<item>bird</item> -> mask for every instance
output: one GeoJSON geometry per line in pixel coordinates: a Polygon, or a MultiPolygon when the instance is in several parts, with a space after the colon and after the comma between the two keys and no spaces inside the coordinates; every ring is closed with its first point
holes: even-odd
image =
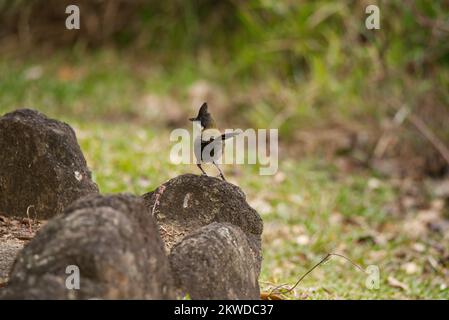
{"type": "Polygon", "coordinates": [[[205,101],[200,108],[197,116],[193,118],[188,119],[193,122],[198,122],[201,127],[200,135],[195,139],[194,146],[194,153],[197,160],[197,165],[203,175],[208,175],[201,166],[202,163],[212,163],[218,170],[223,181],[226,181],[223,173],[217,163],[217,161],[222,155],[224,148],[224,141],[239,134],[239,132],[234,132],[221,134],[219,130],[216,127],[215,122],[208,110],[208,106],[205,101]]]}

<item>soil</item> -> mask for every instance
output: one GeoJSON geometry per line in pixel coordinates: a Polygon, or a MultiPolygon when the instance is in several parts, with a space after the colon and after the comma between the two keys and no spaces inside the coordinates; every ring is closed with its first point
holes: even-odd
{"type": "Polygon", "coordinates": [[[5,286],[8,280],[8,275],[10,270],[17,255],[27,242],[34,238],[35,233],[39,230],[46,221],[42,220],[31,220],[27,218],[7,217],[0,215],[0,287],[5,286]]]}

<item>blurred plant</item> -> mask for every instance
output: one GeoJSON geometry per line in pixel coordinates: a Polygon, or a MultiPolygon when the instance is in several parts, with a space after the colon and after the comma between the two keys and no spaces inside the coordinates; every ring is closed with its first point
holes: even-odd
{"type": "Polygon", "coordinates": [[[351,0],[338,1],[274,0],[173,1],[167,2],[138,0],[130,2],[122,0],[100,1],[18,0],[10,1],[0,0],[0,42],[2,51],[22,49],[22,54],[35,53],[42,47],[55,51],[85,48],[116,47],[127,56],[147,56],[152,65],[159,65],[167,75],[166,83],[187,90],[191,82],[205,78],[226,88],[229,99],[227,105],[235,106],[235,112],[227,112],[256,127],[277,127],[283,136],[294,139],[297,126],[323,121],[373,120],[380,125],[383,118],[402,106],[390,108],[391,100],[405,102],[437,130],[444,140],[449,140],[449,131],[441,122],[448,115],[449,95],[449,43],[448,38],[449,5],[447,1],[376,0],[381,12],[381,30],[367,30],[364,23],[366,17],[365,8],[372,2],[351,0]],[[81,7],[81,30],[75,33],[64,28],[65,6],[73,2],[81,7]]]}

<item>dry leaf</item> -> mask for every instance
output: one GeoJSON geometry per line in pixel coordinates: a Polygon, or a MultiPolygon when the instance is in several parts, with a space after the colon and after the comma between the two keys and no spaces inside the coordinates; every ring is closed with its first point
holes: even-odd
{"type": "Polygon", "coordinates": [[[426,250],[426,246],[424,244],[417,242],[413,244],[413,248],[416,252],[420,252],[421,253],[425,251],[426,250]]]}
{"type": "Polygon", "coordinates": [[[432,256],[428,256],[427,259],[429,263],[434,270],[438,272],[439,270],[438,261],[432,256]]]}
{"type": "Polygon", "coordinates": [[[418,272],[419,271],[419,267],[413,262],[409,262],[402,265],[402,269],[408,274],[414,274],[418,272]]]}
{"type": "Polygon", "coordinates": [[[308,245],[310,242],[310,238],[306,235],[301,235],[297,237],[296,238],[295,240],[298,245],[308,245]]]}
{"type": "Polygon", "coordinates": [[[24,75],[25,79],[28,80],[36,80],[42,77],[43,73],[43,69],[41,66],[37,65],[35,66],[33,66],[25,70],[24,75]]]}
{"type": "Polygon", "coordinates": [[[284,173],[281,171],[280,171],[276,173],[274,177],[274,181],[277,183],[281,183],[285,181],[286,177],[285,173],[284,173]]]}
{"type": "Polygon", "coordinates": [[[404,283],[398,280],[392,276],[389,276],[388,278],[388,282],[390,286],[397,288],[399,288],[405,291],[409,291],[409,287],[404,283]]]}
{"type": "Polygon", "coordinates": [[[260,295],[261,300],[283,300],[280,296],[273,293],[270,294],[269,292],[261,292],[260,295]]]}

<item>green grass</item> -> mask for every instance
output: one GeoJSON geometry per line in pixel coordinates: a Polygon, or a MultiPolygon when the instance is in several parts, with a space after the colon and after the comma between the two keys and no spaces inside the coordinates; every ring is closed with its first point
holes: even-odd
{"type": "MultiPolygon", "coordinates": [[[[400,215],[392,209],[402,195],[395,181],[379,176],[367,169],[344,171],[332,159],[315,152],[285,152],[304,149],[296,135],[304,130],[347,125],[356,131],[382,128],[398,107],[406,105],[425,120],[442,140],[448,141],[449,133],[445,118],[449,101],[449,60],[447,34],[439,29],[447,26],[448,10],[444,1],[414,1],[415,8],[399,0],[379,1],[381,13],[381,30],[369,31],[364,25],[366,3],[358,1],[290,1],[264,0],[181,3],[150,2],[141,7],[131,5],[120,13],[125,21],[133,21],[125,26],[111,23],[111,30],[98,47],[97,38],[108,10],[101,10],[90,18],[96,20],[100,29],[78,35],[80,41],[61,48],[58,41],[65,33],[42,39],[40,30],[57,28],[58,20],[27,19],[45,13],[37,1],[0,2],[1,15],[14,31],[16,21],[27,21],[37,41],[31,49],[0,52],[0,114],[22,107],[31,107],[73,125],[95,180],[103,193],[128,192],[139,194],[152,190],[165,181],[179,174],[198,171],[194,166],[174,165],[169,162],[169,133],[172,128],[190,125],[183,120],[193,114],[203,98],[191,93],[198,83],[206,84],[207,99],[221,127],[278,128],[281,142],[279,172],[276,176],[259,176],[256,166],[228,166],[227,176],[247,193],[249,202],[262,214],[265,223],[261,288],[267,292],[275,284],[292,283],[329,252],[341,253],[364,267],[374,264],[380,268],[381,281],[379,291],[365,288],[365,275],[340,258],[335,257],[308,276],[287,298],[295,299],[424,298],[448,298],[448,242],[447,236],[429,232],[420,238],[404,228],[405,222],[415,218],[416,212],[400,215]],[[405,290],[393,286],[389,276],[401,281],[409,288],[405,290]],[[49,41],[51,51],[41,51],[42,40],[49,41]],[[406,263],[415,265],[415,270],[403,271],[406,263]],[[439,252],[435,243],[444,246],[439,252]]],[[[418,138],[410,134],[400,144],[413,144],[418,138]]],[[[24,44],[20,33],[18,47],[24,44]]]]}
{"type": "MultiPolygon", "coordinates": [[[[446,269],[434,270],[429,265],[429,257],[438,258],[438,254],[429,243],[442,241],[437,234],[424,239],[417,239],[401,230],[404,217],[395,216],[387,209],[399,195],[391,180],[376,177],[373,172],[362,170],[342,174],[334,164],[315,155],[304,157],[286,157],[282,148],[278,174],[274,176],[261,176],[257,174],[257,166],[227,166],[229,180],[238,185],[246,192],[249,201],[262,215],[265,225],[263,240],[264,259],[260,281],[263,290],[268,291],[274,285],[286,283],[292,284],[303,274],[329,252],[342,253],[364,268],[369,265],[377,265],[380,269],[380,289],[372,290],[365,288],[365,275],[340,258],[335,257],[314,271],[286,298],[295,299],[357,299],[426,298],[443,299],[448,297],[446,269]],[[408,290],[393,287],[387,280],[391,276],[408,285],[408,290]],[[404,271],[403,265],[412,261],[419,269],[411,274],[404,271]],[[413,249],[417,242],[425,248],[419,252],[413,249]]],[[[142,194],[152,190],[165,181],[183,173],[198,171],[193,165],[172,165],[169,160],[169,128],[143,113],[140,98],[149,93],[172,97],[179,101],[186,98],[189,86],[200,79],[220,79],[216,72],[199,66],[195,74],[192,63],[182,64],[174,75],[149,63],[131,63],[108,51],[102,51],[87,57],[57,55],[50,61],[41,62],[30,60],[25,61],[10,59],[0,61],[0,115],[23,105],[37,109],[50,116],[69,122],[74,128],[95,180],[103,193],[128,192],[142,194]],[[37,67],[38,78],[32,79],[32,69],[37,67]]],[[[269,122],[260,117],[265,111],[270,112],[270,100],[259,99],[257,105],[248,112],[247,123],[265,125],[269,122]]],[[[301,105],[299,97],[286,95],[292,104],[301,105]]],[[[274,92],[281,89],[276,81],[268,82],[274,92]]],[[[186,102],[183,106],[189,112],[195,108],[186,102]]],[[[301,109],[305,116],[315,117],[301,109]]]]}
{"type": "MultiPolygon", "coordinates": [[[[260,279],[262,290],[269,291],[273,284],[294,283],[299,277],[329,252],[342,253],[364,268],[371,264],[380,267],[380,287],[377,291],[365,288],[366,276],[341,258],[335,257],[308,276],[292,294],[286,296],[292,299],[352,299],[429,298],[446,299],[449,291],[439,287],[445,283],[444,275],[428,271],[427,255],[435,255],[432,248],[426,245],[425,252],[416,252],[411,248],[418,240],[400,233],[401,219],[389,216],[385,208],[396,197],[396,191],[387,180],[381,180],[376,188],[369,187],[370,173],[334,177],[332,164],[316,165],[322,162],[315,158],[298,160],[288,159],[281,160],[278,178],[259,176],[255,166],[228,167],[228,179],[241,187],[247,194],[249,201],[262,215],[265,225],[263,249],[264,260],[260,279]],[[409,286],[409,291],[391,287],[386,280],[390,275],[409,286]],[[401,268],[405,262],[414,262],[419,268],[416,274],[409,275],[401,268]],[[373,234],[391,236],[387,241],[364,239],[373,234]],[[392,226],[395,232],[383,231],[386,225],[392,226]]],[[[198,171],[194,166],[184,165],[175,166],[169,163],[169,131],[162,130],[156,132],[139,125],[133,126],[131,132],[127,124],[111,125],[100,123],[74,123],[83,150],[94,173],[94,178],[103,193],[127,192],[142,194],[154,189],[163,182],[179,174],[198,171]]]]}

